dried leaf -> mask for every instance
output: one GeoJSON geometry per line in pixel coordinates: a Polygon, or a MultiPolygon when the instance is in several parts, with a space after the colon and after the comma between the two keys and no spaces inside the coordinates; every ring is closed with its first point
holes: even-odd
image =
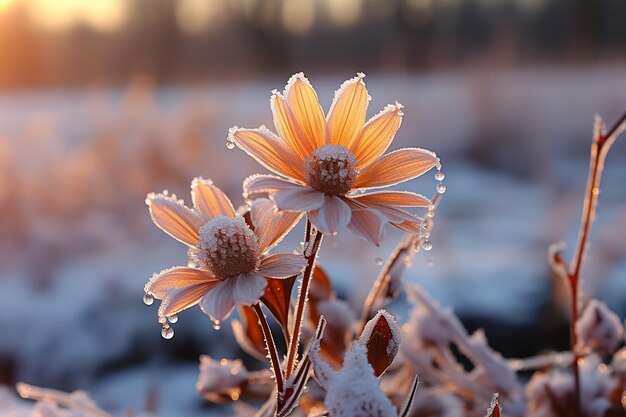
{"type": "Polygon", "coordinates": [[[393,361],[398,351],[400,342],[400,330],[395,318],[384,310],[380,310],[375,317],[370,320],[365,327],[359,339],[359,343],[367,347],[367,354],[368,360],[374,371],[376,376],[380,376],[388,367],[393,361]]]}
{"type": "Polygon", "coordinates": [[[240,347],[247,353],[256,358],[262,361],[266,361],[266,353],[265,344],[261,327],[258,322],[257,316],[251,306],[240,305],[238,307],[239,317],[241,318],[241,322],[237,320],[232,320],[231,324],[235,338],[240,347]]]}
{"type": "Polygon", "coordinates": [[[500,417],[501,415],[501,408],[498,400],[499,394],[495,393],[492,398],[490,406],[485,417],[500,417]]]}
{"type": "Polygon", "coordinates": [[[261,300],[281,326],[283,333],[288,341],[289,331],[289,323],[288,325],[292,289],[296,280],[296,276],[285,279],[278,280],[276,279],[268,279],[268,285],[263,296],[262,295],[261,300]]]}

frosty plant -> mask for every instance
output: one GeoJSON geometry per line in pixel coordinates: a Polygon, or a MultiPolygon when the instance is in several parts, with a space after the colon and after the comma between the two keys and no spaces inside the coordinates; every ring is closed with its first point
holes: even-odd
{"type": "Polygon", "coordinates": [[[243,180],[243,194],[248,204],[236,211],[225,194],[210,181],[198,177],[191,185],[192,208],[166,193],[148,195],[147,201],[154,224],[190,248],[188,264],[159,272],[146,284],[144,302],[151,304],[154,298],[162,300],[157,314],[164,338],[171,339],[178,312],[198,304],[218,328],[236,307],[239,318],[231,321],[235,338],[244,351],[257,359],[269,361],[269,370],[248,371],[240,360],[201,358],[198,393],[215,403],[239,400],[264,401],[260,408],[235,407],[236,415],[261,417],[308,416],[351,417],[486,416],[535,417],[625,417],[626,353],[622,321],[601,302],[593,299],[579,312],[578,287],[598,197],[603,164],[608,151],[624,127],[626,116],[607,132],[599,118],[594,131],[590,172],[579,240],[572,265],[566,267],[556,247],[550,250],[553,269],[567,280],[572,291],[571,351],[549,354],[521,360],[507,360],[490,347],[482,330],[470,334],[451,310],[436,303],[419,285],[403,285],[402,274],[418,251],[431,249],[430,235],[436,209],[445,190],[439,159],[433,152],[411,147],[386,153],[403,119],[402,106],[396,102],[366,121],[369,98],[362,73],[340,85],[326,116],[310,83],[301,73],[290,78],[284,92],[273,91],[270,102],[277,134],[263,126],[257,129],[231,128],[226,147],[238,147],[276,175],[258,174],[243,180]],[[378,246],[382,240],[386,224],[406,232],[382,269],[359,311],[335,296],[331,275],[316,263],[324,236],[348,231],[378,246]],[[393,186],[422,175],[435,167],[438,184],[432,199],[410,192],[393,190],[369,191],[393,186]],[[306,220],[304,242],[293,254],[271,252],[304,216],[306,220]],[[411,310],[408,320],[401,324],[384,308],[405,289],[411,310]],[[269,311],[280,328],[286,351],[279,351],[265,310],[269,311]],[[535,371],[527,381],[517,373],[535,371]],[[405,208],[423,209],[423,218],[405,208]],[[294,300],[291,293],[297,280],[300,287],[294,300]]]}

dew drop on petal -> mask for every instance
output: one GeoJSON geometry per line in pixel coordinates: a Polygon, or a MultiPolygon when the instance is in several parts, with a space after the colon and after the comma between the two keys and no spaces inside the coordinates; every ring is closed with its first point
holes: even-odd
{"type": "Polygon", "coordinates": [[[216,330],[216,331],[221,329],[221,322],[219,320],[215,320],[214,322],[213,320],[213,329],[216,330]]]}
{"type": "Polygon", "coordinates": [[[435,212],[434,210],[430,210],[426,213],[427,217],[432,218],[435,216],[435,212]]]}
{"type": "Polygon", "coordinates": [[[226,145],[227,149],[231,150],[235,148],[235,144],[234,141],[230,141],[230,140],[226,142],[226,145]]]}
{"type": "Polygon", "coordinates": [[[168,326],[163,326],[162,331],[161,329],[161,334],[163,338],[168,340],[173,338],[174,334],[174,329],[168,326]]]}
{"type": "Polygon", "coordinates": [[[177,322],[178,320],[178,316],[174,314],[175,315],[168,316],[167,319],[169,322],[173,324],[177,322]]]}
{"type": "Polygon", "coordinates": [[[435,179],[438,181],[442,181],[445,177],[445,173],[444,175],[443,171],[438,170],[435,174],[435,179]]]}
{"type": "Polygon", "coordinates": [[[431,242],[429,240],[425,240],[421,245],[422,249],[426,250],[424,251],[429,251],[431,250],[433,246],[431,242]]]}
{"type": "Polygon", "coordinates": [[[148,305],[152,305],[154,301],[154,297],[150,294],[149,293],[145,293],[143,297],[143,300],[144,304],[148,305]]]}
{"type": "Polygon", "coordinates": [[[376,257],[375,262],[377,265],[381,266],[383,263],[383,259],[380,257],[376,257]]]}
{"type": "Polygon", "coordinates": [[[439,183],[437,186],[437,191],[440,195],[441,194],[445,193],[446,189],[446,187],[443,183],[439,183]]]}

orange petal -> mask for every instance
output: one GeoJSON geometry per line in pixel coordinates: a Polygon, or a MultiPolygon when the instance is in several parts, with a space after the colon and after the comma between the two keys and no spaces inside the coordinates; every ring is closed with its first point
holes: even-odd
{"type": "Polygon", "coordinates": [[[308,136],[305,135],[297,122],[293,112],[281,94],[276,91],[274,91],[270,101],[275,127],[279,135],[300,159],[304,163],[306,157],[309,156],[316,147],[315,142],[311,142],[308,136]]]}
{"type": "Polygon", "coordinates": [[[159,308],[159,317],[163,318],[170,316],[188,308],[198,303],[203,296],[220,282],[214,276],[207,271],[192,268],[182,267],[176,267],[154,275],[152,279],[145,285],[145,291],[153,294],[156,298],[164,300],[159,308]]]}
{"type": "Polygon", "coordinates": [[[390,223],[399,229],[404,231],[418,236],[424,232],[425,230],[422,222],[417,222],[406,221],[398,223],[390,223]]]}
{"type": "Polygon", "coordinates": [[[278,279],[291,277],[299,275],[306,267],[308,262],[302,255],[280,253],[268,256],[261,260],[257,273],[265,277],[278,279]]]}
{"type": "Polygon", "coordinates": [[[271,201],[260,197],[252,202],[251,213],[252,222],[259,240],[259,248],[261,253],[266,251],[282,240],[282,238],[298,223],[304,212],[277,211],[271,201]]]}
{"type": "Polygon", "coordinates": [[[367,208],[359,204],[349,201],[347,201],[351,208],[351,219],[347,226],[348,230],[349,230],[358,236],[375,244],[376,246],[380,246],[383,236],[384,230],[384,226],[387,220],[383,215],[376,210],[367,208]]]}
{"type": "Polygon", "coordinates": [[[360,195],[355,198],[362,203],[367,204],[385,204],[402,207],[430,207],[432,204],[431,200],[419,194],[410,192],[398,191],[383,191],[360,195]]]}
{"type": "Polygon", "coordinates": [[[235,211],[231,202],[222,190],[215,186],[211,180],[207,180],[203,178],[199,177],[192,180],[191,191],[192,199],[195,209],[203,216],[205,221],[207,221],[220,214],[229,217],[235,217],[235,211]]]}
{"type": "Polygon", "coordinates": [[[335,196],[324,196],[324,201],[322,206],[317,209],[307,213],[309,219],[314,226],[320,231],[325,234],[335,234],[349,223],[351,216],[351,211],[350,207],[342,198],[335,196]]]}
{"type": "Polygon", "coordinates": [[[394,185],[417,177],[434,167],[439,161],[437,157],[433,152],[416,148],[405,148],[387,154],[379,158],[361,170],[356,179],[353,188],[374,188],[394,185]]]}
{"type": "Polygon", "coordinates": [[[203,283],[211,282],[216,280],[215,276],[208,271],[194,268],[184,267],[174,267],[160,272],[159,274],[155,274],[145,286],[144,290],[149,293],[160,299],[164,299],[176,292],[187,287],[203,283]]]}
{"type": "Polygon", "coordinates": [[[151,217],[154,223],[161,229],[168,234],[181,242],[193,247],[199,241],[199,229],[204,222],[199,214],[195,211],[187,207],[173,196],[152,193],[147,196],[146,203],[148,204],[151,217]]]}
{"type": "Polygon", "coordinates": [[[364,126],[369,96],[363,80],[364,75],[360,75],[344,82],[341,86],[335,93],[335,97],[328,114],[327,121],[329,132],[329,137],[327,141],[332,144],[340,144],[351,150],[355,141],[356,141],[364,126]]]}
{"type": "Polygon", "coordinates": [[[357,161],[356,169],[360,169],[366,166],[384,153],[394,139],[395,135],[401,124],[403,114],[401,104],[397,103],[394,105],[387,105],[384,110],[369,120],[365,125],[358,139],[350,150],[354,154],[357,161]]]}
{"type": "Polygon", "coordinates": [[[256,174],[246,178],[243,182],[243,193],[245,198],[248,198],[250,194],[265,193],[271,193],[296,187],[300,187],[303,186],[273,175],[261,174],[256,174]]]}
{"type": "Polygon", "coordinates": [[[251,156],[266,168],[280,175],[299,180],[303,180],[303,163],[294,153],[285,142],[263,126],[257,129],[250,129],[232,128],[229,133],[229,138],[233,141],[243,150],[251,156]]]}
{"type": "Polygon", "coordinates": [[[301,129],[304,136],[301,141],[308,143],[310,151],[307,156],[314,150],[322,146],[326,143],[326,123],[323,111],[315,91],[308,80],[304,77],[303,73],[299,73],[292,76],[288,82],[285,91],[285,95],[286,99],[298,125],[301,129]]]}

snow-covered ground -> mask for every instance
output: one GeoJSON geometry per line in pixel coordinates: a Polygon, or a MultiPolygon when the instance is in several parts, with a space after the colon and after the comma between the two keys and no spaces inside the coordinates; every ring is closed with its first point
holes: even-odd
{"type": "MultiPolygon", "coordinates": [[[[283,87],[283,80],[265,80],[197,88],[171,87],[157,89],[152,97],[145,91],[60,91],[0,94],[0,159],[12,174],[0,182],[0,208],[8,214],[2,222],[0,282],[0,382],[21,381],[69,390],[86,389],[100,405],[119,414],[130,407],[140,412],[149,392],[157,392],[160,417],[208,415],[194,388],[199,354],[239,357],[226,325],[218,334],[197,309],[182,313],[173,340],[161,339],[155,306],[142,305],[143,285],[153,272],[186,262],[185,249],[150,225],[142,195],[167,187],[188,201],[188,185],[195,174],[211,178],[242,204],[240,181],[260,168],[241,152],[225,148],[226,130],[233,125],[252,127],[271,123],[268,98],[272,89],[283,87]],[[105,157],[110,163],[94,174],[90,166],[73,169],[77,149],[96,162],[105,157]],[[86,196],[77,214],[62,204],[74,191],[86,196]],[[116,146],[89,149],[90,141],[116,146]],[[18,191],[11,185],[24,178],[18,191]],[[200,143],[187,138],[196,133],[200,143]]],[[[547,262],[547,245],[562,239],[574,245],[584,189],[593,114],[600,113],[610,124],[626,107],[626,66],[602,66],[575,68],[534,68],[490,73],[486,68],[434,76],[376,75],[365,78],[371,95],[370,115],[395,99],[405,105],[405,119],[393,147],[418,146],[436,151],[443,161],[447,189],[436,217],[432,251],[419,253],[406,278],[420,283],[444,304],[452,305],[460,315],[508,325],[514,340],[517,326],[533,326],[553,297],[553,282],[547,262]]],[[[625,205],[626,147],[619,142],[608,159],[586,276],[586,294],[599,294],[622,318],[626,313],[625,205]]],[[[401,234],[389,230],[385,245],[378,250],[346,234],[327,240],[320,256],[340,294],[358,306],[380,268],[375,260],[390,254],[401,234]]],[[[327,102],[345,76],[311,77],[323,104],[327,102]]],[[[407,188],[432,196],[436,183],[431,174],[410,183],[407,188]]],[[[300,230],[282,245],[292,249],[300,239],[300,230]]]]}

